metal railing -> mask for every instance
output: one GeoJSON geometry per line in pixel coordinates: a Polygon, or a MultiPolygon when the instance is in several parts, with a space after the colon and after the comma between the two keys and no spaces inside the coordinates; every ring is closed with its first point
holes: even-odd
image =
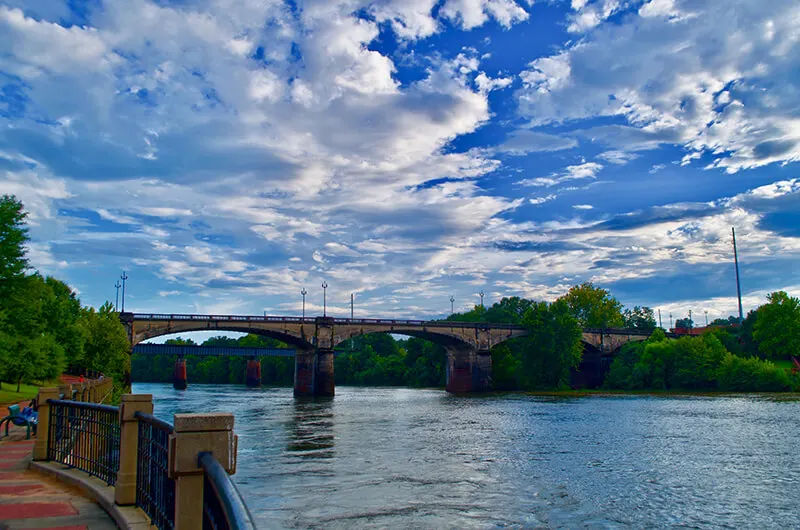
{"type": "Polygon", "coordinates": [[[47,451],[49,459],[84,471],[112,485],[116,482],[119,466],[120,434],[119,409],[112,406],[64,400],[47,400],[50,407],[49,426],[47,451]]]}
{"type": "Polygon", "coordinates": [[[466,322],[439,320],[380,319],[319,317],[307,317],[247,315],[212,315],[124,313],[119,316],[123,321],[159,321],[172,320],[195,321],[240,322],[272,322],[305,323],[312,324],[316,323],[318,318],[322,318],[327,322],[335,324],[364,324],[371,325],[418,326],[452,328],[481,328],[523,330],[521,326],[510,324],[501,324],[481,322],[466,322]]]}
{"type": "Polygon", "coordinates": [[[135,416],[138,420],[137,470],[136,481],[136,505],[142,509],[151,519],[152,524],[160,530],[170,530],[174,528],[175,522],[175,481],[169,475],[169,437],[173,430],[173,426],[148,414],[136,411],[135,416]]]}
{"type": "Polygon", "coordinates": [[[251,514],[244,503],[238,490],[223,467],[210,452],[202,452],[198,458],[198,464],[204,471],[203,504],[203,530],[254,530],[256,527],[251,514]]]}

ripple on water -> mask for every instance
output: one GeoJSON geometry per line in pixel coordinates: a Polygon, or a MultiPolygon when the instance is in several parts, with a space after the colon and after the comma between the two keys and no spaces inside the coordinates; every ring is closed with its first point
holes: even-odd
{"type": "Polygon", "coordinates": [[[437,390],[338,387],[335,399],[295,401],[289,388],[248,389],[229,385],[193,385],[186,391],[176,391],[166,384],[135,384],[134,391],[154,394],[157,415],[169,419],[174,412],[234,411],[239,444],[238,484],[261,528],[636,528],[669,526],[711,528],[788,528],[797,526],[795,497],[800,479],[800,451],[795,450],[800,434],[800,402],[760,396],[706,397],[613,397],[561,398],[508,394],[462,399],[437,390]]]}

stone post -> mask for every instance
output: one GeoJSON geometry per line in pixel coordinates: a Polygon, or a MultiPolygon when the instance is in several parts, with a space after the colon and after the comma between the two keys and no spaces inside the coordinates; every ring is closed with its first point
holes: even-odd
{"type": "Polygon", "coordinates": [[[63,384],[65,385],[59,385],[58,388],[59,394],[63,394],[63,398],[61,399],[67,400],[71,400],[72,398],[72,385],[68,384],[63,384]]]}
{"type": "Polygon", "coordinates": [[[137,461],[138,455],[138,420],[135,416],[136,411],[151,414],[153,411],[152,394],[122,394],[119,412],[120,426],[120,444],[119,467],[115,489],[115,502],[119,505],[134,505],[136,500],[137,461]]]}
{"type": "Polygon", "coordinates": [[[38,409],[38,417],[37,434],[34,446],[33,455],[33,460],[42,461],[48,459],[48,446],[50,422],[50,405],[46,402],[51,399],[54,400],[59,400],[59,389],[56,387],[39,388],[37,399],[38,409]]]}
{"type": "Polygon", "coordinates": [[[233,434],[234,416],[228,412],[216,414],[174,414],[174,431],[169,440],[169,468],[170,476],[175,479],[175,530],[192,530],[203,528],[203,494],[204,482],[203,469],[198,466],[199,453],[210,451],[229,474],[234,474],[236,465],[237,437],[233,434]]]}
{"type": "Polygon", "coordinates": [[[334,367],[334,351],[331,349],[318,349],[315,353],[314,367],[315,371],[314,391],[314,395],[319,396],[333,396],[335,392],[334,367]]]}

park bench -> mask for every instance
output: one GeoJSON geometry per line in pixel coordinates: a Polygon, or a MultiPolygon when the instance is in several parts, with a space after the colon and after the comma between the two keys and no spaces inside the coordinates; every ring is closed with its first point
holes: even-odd
{"type": "Polygon", "coordinates": [[[12,423],[17,426],[26,426],[26,439],[30,439],[31,429],[32,428],[35,435],[38,421],[37,413],[27,407],[21,413],[19,405],[12,405],[8,407],[9,415],[0,420],[0,429],[5,422],[5,436],[9,436],[9,427],[12,423]]]}

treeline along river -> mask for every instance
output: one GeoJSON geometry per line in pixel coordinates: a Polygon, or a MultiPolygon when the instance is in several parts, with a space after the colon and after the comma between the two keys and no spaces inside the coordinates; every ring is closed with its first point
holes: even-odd
{"type": "Polygon", "coordinates": [[[673,526],[712,528],[789,528],[798,526],[798,486],[800,482],[800,402],[771,396],[701,397],[650,397],[646,396],[549,398],[514,393],[459,398],[438,390],[392,388],[338,387],[336,398],[324,400],[295,400],[290,388],[247,389],[239,385],[192,385],[188,391],[176,391],[168,384],[134,383],[133,392],[154,394],[156,416],[171,420],[173,412],[235,412],[240,459],[235,480],[261,528],[522,528],[545,527],[633,528],[673,526]]]}

